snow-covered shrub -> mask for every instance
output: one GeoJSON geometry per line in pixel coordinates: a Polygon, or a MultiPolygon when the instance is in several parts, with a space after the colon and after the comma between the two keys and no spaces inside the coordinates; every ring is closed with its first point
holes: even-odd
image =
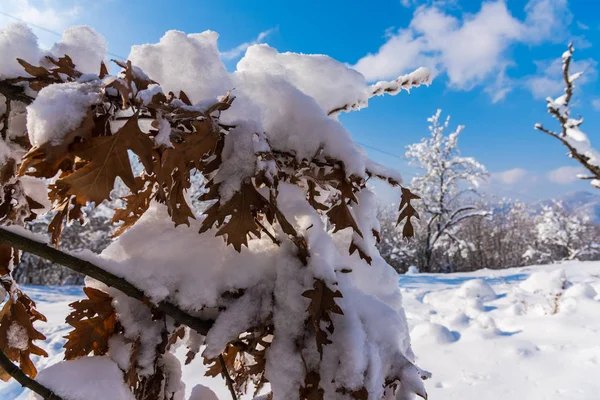
{"type": "MultiPolygon", "coordinates": [[[[415,365],[395,272],[380,256],[375,246],[379,235],[374,194],[365,186],[370,176],[400,187],[402,177],[369,160],[335,116],[367,106],[371,96],[395,93],[431,82],[428,71],[421,69],[392,81],[369,86],[361,74],[326,56],[280,53],[265,45],[251,46],[235,72],[228,73],[220,59],[214,31],[191,35],[170,31],[158,43],[133,47],[128,61],[115,61],[119,71],[112,76],[104,62],[106,45],[86,28],[74,28],[49,52],[38,49],[34,35],[19,24],[0,31],[1,183],[4,195],[0,207],[1,223],[17,227],[0,229],[2,283],[8,294],[0,322],[0,378],[9,379],[14,360],[31,379],[37,374],[29,355],[45,355],[33,342],[44,338],[31,323],[46,318],[35,310],[35,305],[16,285],[11,275],[20,248],[88,274],[84,300],[72,304],[64,363],[51,368],[38,384],[19,374],[19,382],[46,397],[56,394],[75,400],[91,398],[84,387],[96,387],[85,379],[96,370],[114,382],[110,393],[120,393],[125,386],[136,399],[182,399],[181,364],[170,352],[179,341],[189,348],[187,362],[201,353],[211,376],[223,375],[233,398],[254,388],[256,394],[270,390],[272,399],[360,399],[427,397],[421,379],[429,375],[415,365]],[[86,208],[108,202],[119,181],[128,189],[120,207],[111,213],[115,239],[99,258],[90,251],[71,256],[33,240],[29,232],[17,228],[39,217],[34,213],[49,201],[54,215],[47,228],[56,247],[69,224],[83,219],[86,208]],[[189,194],[201,192],[202,214],[196,212],[189,194]],[[81,368],[81,379],[51,379],[81,368]],[[97,73],[88,70],[93,59],[98,63],[97,73]],[[25,182],[33,179],[38,183],[33,191],[25,182]]],[[[399,221],[405,223],[404,236],[411,236],[415,196],[403,187],[399,221]]]]}

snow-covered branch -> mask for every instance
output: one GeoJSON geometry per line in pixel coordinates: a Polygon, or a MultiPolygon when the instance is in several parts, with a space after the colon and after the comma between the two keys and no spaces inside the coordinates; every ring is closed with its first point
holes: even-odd
{"type": "Polygon", "coordinates": [[[329,116],[336,115],[342,112],[348,112],[358,110],[366,106],[366,100],[367,100],[375,96],[382,96],[386,94],[394,96],[398,94],[403,90],[410,92],[411,89],[424,85],[429,85],[432,81],[432,75],[428,68],[421,67],[410,73],[403,75],[392,81],[380,81],[368,87],[366,99],[358,100],[354,102],[348,103],[330,110],[328,113],[329,116]]]}
{"type": "Polygon", "coordinates": [[[166,301],[162,301],[157,304],[153,305],[144,292],[126,280],[115,275],[98,266],[91,262],[61,251],[45,244],[5,228],[0,228],[0,243],[4,243],[25,252],[30,253],[88,276],[102,282],[108,286],[117,289],[127,295],[161,311],[181,324],[189,327],[202,335],[206,335],[209,330],[213,325],[213,321],[205,320],[195,317],[184,311],[170,302],[166,301]]]}
{"type": "Polygon", "coordinates": [[[579,72],[571,74],[570,70],[574,49],[571,42],[566,52],[562,56],[563,81],[565,85],[564,94],[555,99],[547,98],[547,104],[548,112],[559,122],[561,129],[560,133],[546,128],[541,124],[536,124],[535,128],[559,140],[569,151],[569,156],[579,162],[592,176],[587,176],[583,179],[591,180],[591,184],[596,187],[600,188],[600,153],[591,146],[591,142],[586,134],[579,129],[584,120],[581,117],[577,119],[571,118],[571,111],[570,106],[575,86],[574,82],[582,76],[584,72],[579,72]]]}

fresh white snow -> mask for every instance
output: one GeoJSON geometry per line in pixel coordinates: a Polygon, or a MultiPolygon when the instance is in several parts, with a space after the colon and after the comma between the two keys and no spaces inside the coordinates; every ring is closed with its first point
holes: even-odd
{"type": "MultiPolygon", "coordinates": [[[[595,400],[600,390],[600,300],[600,262],[570,262],[501,270],[482,270],[470,273],[401,275],[399,281],[418,365],[432,372],[433,377],[425,383],[430,399],[452,400],[559,399],[595,400]]],[[[40,310],[48,317],[49,323],[37,323],[41,330],[48,338],[42,347],[51,355],[48,359],[35,359],[36,365],[42,369],[61,360],[63,337],[70,328],[62,322],[68,311],[68,304],[82,296],[80,288],[59,288],[25,287],[26,292],[36,301],[40,310]]],[[[229,393],[221,378],[198,378],[205,372],[200,356],[189,365],[183,367],[183,381],[188,382],[185,399],[213,399],[205,387],[210,387],[220,399],[229,399],[229,393]]],[[[28,400],[30,393],[14,382],[0,383],[0,399],[28,400]]],[[[183,346],[176,351],[177,358],[183,361],[187,349],[183,346]]],[[[109,373],[111,365],[105,365],[109,373]]]]}

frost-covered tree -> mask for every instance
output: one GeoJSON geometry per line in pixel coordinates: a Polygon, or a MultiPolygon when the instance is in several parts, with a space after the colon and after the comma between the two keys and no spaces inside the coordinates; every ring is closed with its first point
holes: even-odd
{"type": "Polygon", "coordinates": [[[574,49],[572,44],[569,44],[568,50],[562,54],[562,61],[563,79],[565,86],[564,94],[555,99],[550,97],[546,98],[548,113],[556,119],[560,126],[560,131],[554,131],[546,128],[541,124],[536,124],[535,128],[559,140],[568,150],[569,157],[575,160],[586,169],[587,173],[577,176],[581,179],[590,180],[591,185],[600,189],[600,153],[592,147],[589,137],[585,133],[581,131],[580,127],[584,121],[583,117],[572,118],[571,111],[571,105],[576,81],[582,77],[583,72],[571,73],[570,69],[572,62],[574,49]]]}
{"type": "Polygon", "coordinates": [[[458,231],[460,224],[471,218],[487,215],[488,211],[480,209],[472,199],[477,195],[476,190],[481,180],[487,178],[487,172],[484,166],[473,158],[461,156],[458,147],[458,136],[464,128],[461,124],[451,133],[446,136],[444,132],[449,126],[449,116],[444,122],[440,122],[441,109],[428,119],[430,136],[425,138],[419,143],[407,146],[406,156],[410,163],[425,171],[411,181],[411,189],[423,200],[420,204],[423,230],[420,234],[424,235],[424,248],[419,267],[422,272],[432,272],[433,251],[443,243],[448,252],[465,251],[470,245],[462,239],[458,231]]]}
{"type": "Polygon", "coordinates": [[[594,228],[588,223],[587,218],[580,216],[575,213],[567,211],[562,203],[554,201],[552,205],[548,205],[544,206],[541,212],[536,218],[535,229],[540,246],[536,249],[531,249],[525,254],[529,258],[537,258],[543,261],[548,258],[552,260],[571,260],[596,254],[600,251],[600,246],[596,241],[593,234],[594,228]]]}
{"type": "MultiPolygon", "coordinates": [[[[406,399],[426,395],[422,380],[429,375],[415,365],[395,272],[380,256],[375,246],[379,227],[374,194],[365,186],[371,176],[400,187],[401,177],[368,159],[335,116],[367,106],[370,98],[430,83],[429,71],[421,69],[392,81],[368,85],[360,73],[326,56],[280,53],[265,44],[250,47],[234,73],[228,73],[221,62],[214,32],[189,35],[171,30],[156,44],[134,46],[127,61],[116,61],[112,75],[104,62],[107,43],[87,27],[70,28],[51,50],[41,50],[33,33],[21,24],[0,30],[0,182],[2,193],[0,208],[0,279],[6,293],[0,319],[0,379],[13,378],[45,399],[114,399],[181,400],[184,395],[180,361],[173,355],[176,346],[188,347],[185,363],[202,356],[210,376],[223,376],[233,399],[245,393],[277,399],[406,399]],[[64,361],[38,374],[30,357],[46,355],[36,342],[45,338],[32,323],[46,320],[11,275],[22,250],[87,275],[84,300],[74,303],[66,320],[73,328],[66,337],[64,361]],[[107,203],[120,180],[128,190],[111,216],[113,240],[100,256],[87,251],[70,254],[61,249],[61,238],[91,208],[107,203]],[[48,227],[52,247],[23,227],[41,217],[46,202],[54,213],[48,227]],[[131,155],[139,160],[140,169],[130,162],[131,155]],[[98,390],[98,375],[105,384],[98,390]]],[[[410,236],[414,194],[402,187],[401,215],[410,236]]]]}

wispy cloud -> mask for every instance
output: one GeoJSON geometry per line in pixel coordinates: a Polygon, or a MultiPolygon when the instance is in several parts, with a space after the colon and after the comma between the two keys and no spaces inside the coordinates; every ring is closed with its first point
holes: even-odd
{"type": "Polygon", "coordinates": [[[592,106],[595,110],[600,111],[600,98],[596,98],[591,101],[592,106]]]}
{"type": "MultiPolygon", "coordinates": [[[[562,92],[564,88],[562,73],[562,61],[559,57],[551,60],[534,61],[537,66],[537,74],[523,78],[522,81],[523,86],[529,90],[535,99],[543,99],[549,96],[555,96],[562,92]]],[[[590,58],[589,59],[577,60],[573,61],[571,69],[574,72],[584,72],[584,75],[576,82],[579,86],[587,82],[596,80],[597,71],[596,68],[597,62],[590,58]]]]}
{"type": "Polygon", "coordinates": [[[266,37],[278,29],[276,27],[259,33],[259,35],[252,41],[243,43],[230,50],[221,53],[221,57],[226,60],[234,59],[238,57],[244,53],[249,47],[253,45],[262,43],[266,37]]]}

